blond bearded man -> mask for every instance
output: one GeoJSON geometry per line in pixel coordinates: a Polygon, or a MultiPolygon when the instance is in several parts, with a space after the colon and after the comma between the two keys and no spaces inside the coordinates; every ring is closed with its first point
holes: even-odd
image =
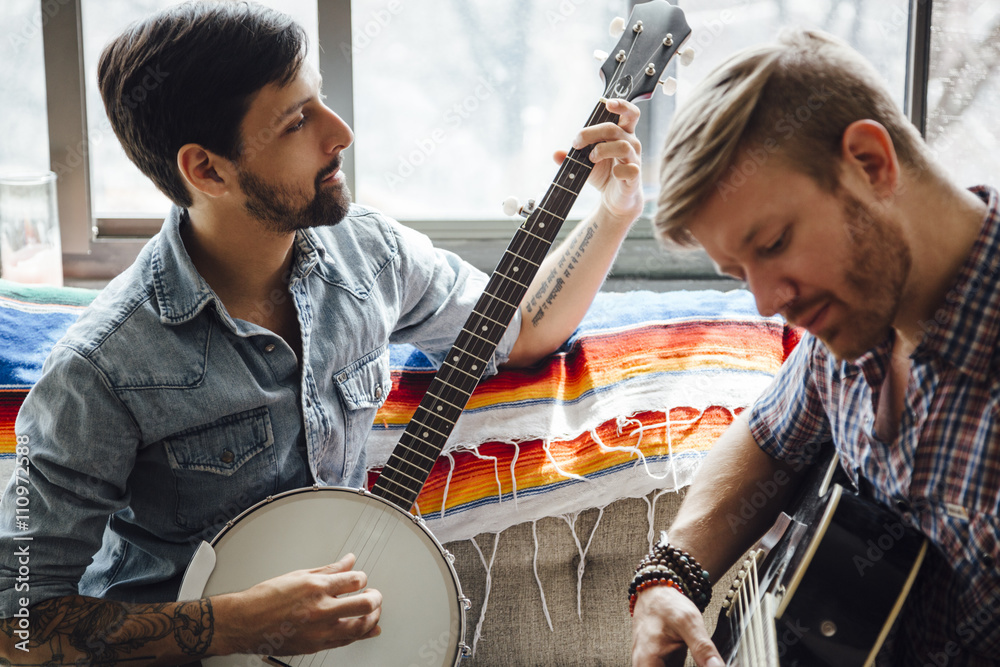
{"type": "MultiPolygon", "coordinates": [[[[714,578],[725,571],[772,523],[786,494],[781,494],[750,522],[733,527],[727,520],[760,483],[808,458],[818,442],[832,440],[844,469],[866,496],[886,505],[929,539],[930,551],[889,643],[880,654],[880,664],[988,665],[1000,655],[1000,531],[997,517],[1000,500],[1000,360],[996,354],[1000,322],[1000,207],[995,189],[954,185],[892,100],[874,69],[847,45],[821,34],[791,31],[772,44],[743,51],[719,67],[698,88],[674,120],[664,148],[662,189],[655,224],[661,239],[703,247],[720,271],[746,283],[763,315],[780,314],[807,332],[772,384],[712,448],[668,533],[669,544],[688,551],[714,578]]],[[[637,594],[633,627],[633,665],[681,664],[686,645],[699,665],[722,665],[694,603],[672,587],[654,586],[637,594]]]]}

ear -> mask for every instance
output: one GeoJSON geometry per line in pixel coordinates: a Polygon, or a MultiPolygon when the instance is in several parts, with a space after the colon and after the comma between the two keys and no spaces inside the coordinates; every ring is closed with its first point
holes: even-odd
{"type": "Polygon", "coordinates": [[[177,165],[182,176],[192,189],[214,198],[226,194],[235,180],[235,171],[231,162],[205,149],[197,144],[186,144],[179,149],[177,156],[177,165]]]}
{"type": "Polygon", "coordinates": [[[899,176],[899,162],[890,136],[884,126],[872,119],[854,121],[845,130],[842,137],[842,158],[849,171],[854,171],[880,196],[886,196],[895,191],[899,176]]]}

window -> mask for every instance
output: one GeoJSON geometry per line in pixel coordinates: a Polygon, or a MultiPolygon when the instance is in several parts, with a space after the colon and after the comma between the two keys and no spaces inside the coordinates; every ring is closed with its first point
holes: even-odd
{"type": "MultiPolygon", "coordinates": [[[[452,0],[436,3],[433,12],[423,11],[417,3],[354,0],[352,11],[356,146],[356,198],[403,220],[450,220],[463,227],[465,222],[503,219],[499,204],[510,194],[525,200],[542,194],[557,171],[551,156],[556,149],[566,149],[603,93],[598,64],[591,55],[596,48],[610,49],[608,27],[613,18],[627,11],[622,0],[553,3],[542,0],[515,3],[488,1],[452,0]]],[[[584,190],[574,210],[582,215],[596,204],[596,190],[584,190]]]]}
{"type": "MultiPolygon", "coordinates": [[[[88,136],[90,145],[91,187],[95,215],[99,218],[124,218],[129,219],[145,217],[162,220],[171,206],[169,200],[129,161],[116,138],[104,111],[97,84],[97,65],[103,47],[128,25],[168,6],[180,4],[183,0],[101,0],[100,4],[84,3],[82,15],[88,136]]],[[[264,0],[263,4],[288,13],[307,30],[311,45],[317,41],[316,0],[264,0]]],[[[310,54],[314,65],[319,65],[314,49],[310,54]]]]}
{"type": "Polygon", "coordinates": [[[49,169],[48,130],[46,120],[46,99],[43,63],[42,16],[38,0],[6,0],[0,7],[0,62],[5,63],[0,69],[0,94],[5,102],[0,107],[0,130],[3,134],[0,144],[0,169],[36,171],[49,169]]]}
{"type": "Polygon", "coordinates": [[[997,185],[995,180],[1000,171],[1000,133],[995,114],[1000,102],[1000,0],[936,0],[932,6],[930,50],[925,135],[936,159],[959,184],[966,186],[981,184],[997,185]]]}
{"type": "MultiPolygon", "coordinates": [[[[542,196],[556,170],[550,154],[568,146],[602,91],[594,49],[609,50],[615,43],[606,30],[613,16],[628,16],[629,0],[522,0],[515,4],[490,0],[439,0],[432,7],[404,0],[270,0],[270,4],[293,14],[311,33],[312,57],[323,70],[328,103],[355,128],[357,139],[344,167],[357,198],[433,236],[442,245],[453,247],[486,271],[491,269],[517,223],[503,216],[499,202],[512,193],[523,200],[542,196]]],[[[96,59],[105,41],[130,21],[177,0],[6,0],[0,7],[0,42],[8,61],[27,64],[0,69],[0,93],[13,102],[0,109],[0,124],[10,136],[0,143],[0,167],[66,164],[68,175],[60,180],[60,206],[67,271],[78,276],[109,276],[124,268],[161,220],[168,203],[125,159],[106,122],[95,84],[96,59]]],[[[681,0],[694,33],[689,44],[698,55],[690,67],[669,66],[679,81],[677,97],[659,95],[644,103],[639,133],[644,147],[644,177],[651,213],[657,189],[658,152],[675,105],[707,71],[738,48],[772,38],[780,26],[794,24],[824,29],[849,41],[877,65],[901,104],[907,105],[908,84],[914,90],[931,145],[964,181],[981,181],[996,173],[996,135],[986,115],[997,99],[997,19],[1000,0],[940,0],[934,4],[929,76],[908,79],[908,40],[912,18],[930,4],[917,0],[865,3],[860,0],[681,0]]],[[[653,240],[648,220],[638,222],[613,272],[641,279],[676,274],[711,274],[709,263],[689,253],[664,253],[653,240]]],[[[595,195],[588,188],[573,213],[580,216],[595,204],[595,195]]]]}

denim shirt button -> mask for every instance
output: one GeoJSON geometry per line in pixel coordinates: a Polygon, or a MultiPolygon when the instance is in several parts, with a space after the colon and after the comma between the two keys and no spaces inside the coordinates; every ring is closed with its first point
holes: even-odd
{"type": "Polygon", "coordinates": [[[222,462],[227,464],[232,462],[234,460],[234,456],[233,452],[229,450],[225,450],[220,457],[220,459],[222,462]]]}
{"type": "Polygon", "coordinates": [[[275,344],[271,343],[271,344],[266,345],[264,349],[265,352],[269,353],[273,352],[276,348],[275,344]]]}
{"type": "Polygon", "coordinates": [[[379,386],[376,386],[374,394],[376,399],[381,399],[382,395],[382,388],[379,384],[379,386]]]}

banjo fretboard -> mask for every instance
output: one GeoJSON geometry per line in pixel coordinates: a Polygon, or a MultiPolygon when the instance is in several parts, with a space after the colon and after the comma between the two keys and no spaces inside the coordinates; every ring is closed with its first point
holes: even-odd
{"type": "MultiPolygon", "coordinates": [[[[412,507],[465,406],[479,382],[531,283],[590,174],[593,164],[588,159],[592,146],[570,150],[542,200],[533,208],[510,242],[481,296],[437,373],[372,489],[373,493],[407,510],[412,507]]],[[[607,122],[618,123],[618,115],[608,111],[603,100],[597,105],[586,126],[607,122]]],[[[554,291],[561,285],[558,278],[550,288],[554,291]]]]}

